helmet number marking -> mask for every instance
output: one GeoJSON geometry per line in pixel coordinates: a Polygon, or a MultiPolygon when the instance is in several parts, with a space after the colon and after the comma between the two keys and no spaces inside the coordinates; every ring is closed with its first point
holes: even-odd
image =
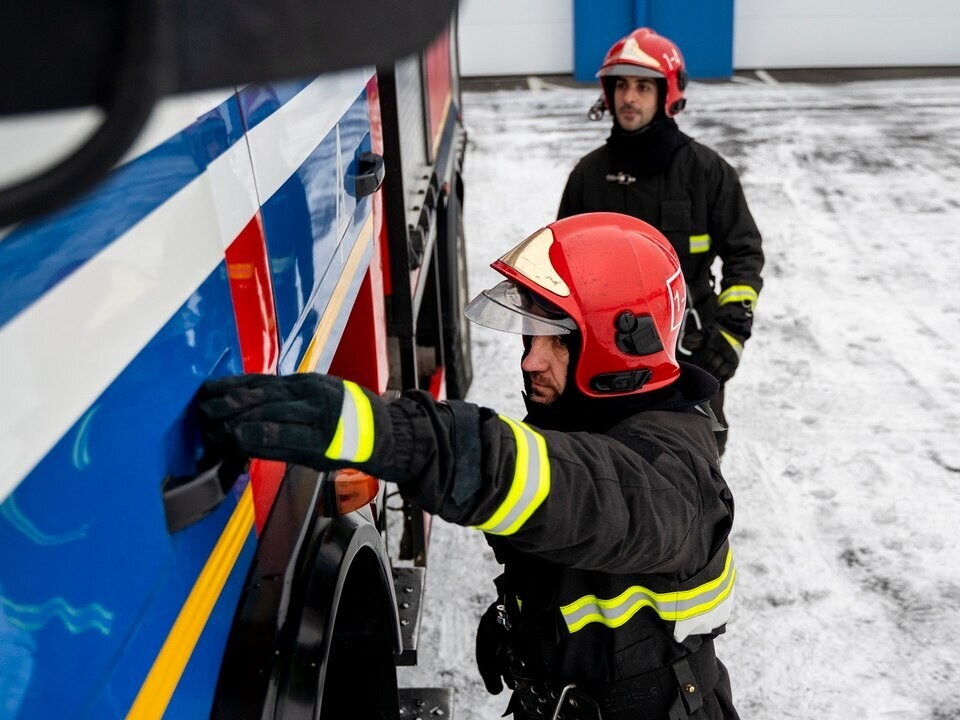
{"type": "Polygon", "coordinates": [[[678,330],[682,322],[685,306],[686,297],[685,299],[686,289],[682,274],[682,270],[678,269],[667,281],[667,289],[671,305],[671,331],[678,330]]]}

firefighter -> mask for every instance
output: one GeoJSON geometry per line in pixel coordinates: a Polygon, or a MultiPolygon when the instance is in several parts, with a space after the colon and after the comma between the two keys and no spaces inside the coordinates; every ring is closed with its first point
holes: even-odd
{"type": "Polygon", "coordinates": [[[615,213],[593,213],[552,222],[492,264],[506,279],[473,300],[464,313],[478,324],[523,335],[527,417],[522,422],[463,401],[435,402],[428,393],[414,389],[388,405],[355,384],[321,374],[277,376],[248,375],[207,382],[197,402],[207,442],[220,454],[281,460],[324,470],[351,466],[395,483],[403,496],[450,522],[476,527],[485,533],[505,571],[496,581],[499,596],[479,622],[476,659],[488,691],[499,692],[504,681],[514,690],[509,707],[515,718],[618,719],[633,718],[736,718],[727,673],[714,654],[714,637],[723,632],[731,610],[735,571],[728,539],[733,517],[732,496],[721,475],[709,402],[718,382],[701,368],[677,361],[675,348],[687,297],[678,258],[664,235],[638,219],[615,213]]]}
{"type": "MultiPolygon", "coordinates": [[[[583,157],[571,172],[560,202],[558,218],[584,212],[609,211],[633,215],[654,225],[666,235],[678,253],[688,286],[689,314],[681,340],[680,352],[691,362],[709,371],[720,381],[720,390],[711,404],[722,424],[726,426],[723,404],[725,383],[733,377],[752,327],[754,311],[762,285],[761,272],[764,262],[760,233],[750,213],[736,171],[714,151],[681,133],[674,118],[685,106],[684,91],[688,82],[682,54],[674,43],[647,28],[640,28],[618,41],[609,50],[598,73],[603,93],[590,115],[599,119],[606,107],[613,116],[613,127],[606,144],[583,157]],[[711,271],[716,256],[722,260],[719,288],[711,271]]],[[[721,456],[726,446],[726,427],[717,435],[721,456]]]]}

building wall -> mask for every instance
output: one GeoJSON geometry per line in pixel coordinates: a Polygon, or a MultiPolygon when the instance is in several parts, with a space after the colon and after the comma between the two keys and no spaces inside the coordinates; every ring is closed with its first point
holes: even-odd
{"type": "Polygon", "coordinates": [[[916,66],[960,65],[960,3],[956,0],[866,0],[803,0],[734,0],[734,68],[745,68],[916,66]]]}
{"type": "MultiPolygon", "coordinates": [[[[960,65],[960,0],[773,0],[734,0],[733,67],[740,68],[915,66],[960,65]]],[[[466,76],[544,74],[570,74],[574,67],[574,0],[460,0],[460,49],[462,73],[466,76]]],[[[606,0],[588,0],[600,10],[606,0]]]]}
{"type": "Polygon", "coordinates": [[[543,74],[566,74],[572,72],[574,47],[573,30],[573,0],[461,0],[459,7],[459,25],[461,72],[464,76],[543,74]]]}

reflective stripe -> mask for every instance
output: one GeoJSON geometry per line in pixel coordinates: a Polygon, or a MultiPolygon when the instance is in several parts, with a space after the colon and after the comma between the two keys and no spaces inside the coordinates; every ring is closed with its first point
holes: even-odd
{"type": "Polygon", "coordinates": [[[252,485],[248,484],[244,489],[240,499],[173,624],[127,715],[127,720],[159,719],[163,717],[187,665],[244,547],[254,528],[254,507],[252,485]]]}
{"type": "Polygon", "coordinates": [[[550,488],[550,468],[544,438],[524,423],[500,415],[500,419],[510,427],[514,435],[517,451],[514,475],[510,489],[503,503],[486,522],[475,527],[485,532],[500,535],[508,535],[517,532],[548,495],[550,488]]]}
{"type": "Polygon", "coordinates": [[[723,330],[719,330],[720,334],[726,339],[736,353],[738,358],[742,356],[743,348],[743,344],[736,338],[734,336],[723,330]]]}
{"type": "Polygon", "coordinates": [[[723,571],[719,577],[691,590],[662,593],[657,593],[641,586],[632,586],[615,598],[602,600],[593,595],[588,595],[560,608],[570,633],[574,633],[590,623],[598,622],[611,628],[621,627],[644,607],[651,607],[664,621],[676,623],[673,636],[679,641],[694,633],[706,633],[724,624],[729,617],[731,611],[736,570],[732,560],[732,553],[728,548],[723,571]]]}
{"type": "Polygon", "coordinates": [[[707,634],[724,625],[729,621],[734,602],[734,588],[731,587],[726,597],[713,608],[697,616],[677,621],[674,627],[674,637],[678,642],[682,642],[691,635],[702,634],[707,634]]]}
{"type": "Polygon", "coordinates": [[[698,254],[708,252],[711,246],[711,238],[709,234],[703,234],[701,235],[691,235],[689,239],[691,254],[698,254]]]}
{"type": "Polygon", "coordinates": [[[374,424],[371,403],[360,387],[350,381],[343,381],[344,389],[344,396],[341,414],[334,437],[325,453],[327,458],[360,463],[371,459],[374,442],[374,424]]]}
{"type": "Polygon", "coordinates": [[[742,303],[744,306],[752,309],[756,304],[758,300],[758,292],[751,287],[746,285],[736,285],[728,288],[719,294],[718,301],[720,306],[732,303],[742,303]]]}

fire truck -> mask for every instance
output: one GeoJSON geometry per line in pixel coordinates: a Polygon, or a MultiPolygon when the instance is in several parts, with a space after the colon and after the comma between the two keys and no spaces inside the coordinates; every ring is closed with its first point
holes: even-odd
{"type": "MultiPolygon", "coordinates": [[[[39,52],[32,77],[7,64],[4,81],[21,84],[0,103],[0,149],[8,170],[29,166],[23,155],[55,140],[87,134],[89,142],[50,172],[0,190],[0,336],[0,718],[411,718],[451,714],[450,690],[398,688],[397,665],[415,664],[430,522],[417,507],[403,506],[399,523],[387,523],[385,483],[350,470],[327,474],[256,459],[241,468],[205,454],[194,412],[194,395],[205,380],[238,373],[324,372],[350,379],[388,397],[408,388],[426,388],[438,399],[464,397],[471,380],[469,335],[460,315],[467,293],[462,206],[465,135],[460,112],[455,16],[449,1],[322,3],[308,18],[293,14],[311,5],[284,0],[267,4],[211,2],[222,20],[238,8],[254,12],[247,48],[223,47],[211,18],[188,17],[191,35],[146,54],[162,66],[169,46],[183,62],[151,91],[158,103],[124,102],[124,63],[146,43],[142,16],[95,23],[111,4],[61,3],[84,46],[98,49],[96,34],[127,28],[138,40],[121,44],[116,95],[99,130],[88,130],[90,112],[60,108],[95,101],[100,83],[47,68],[39,52]],[[218,70],[228,49],[237,69],[218,70]],[[131,131],[122,114],[144,115],[131,131]],[[102,179],[89,179],[98,164],[108,170],[102,179]],[[78,6],[96,11],[77,21],[78,6]],[[268,51],[256,44],[270,33],[268,51]]],[[[37,48],[52,55],[60,52],[55,33],[37,48]]],[[[142,83],[146,64],[133,62],[133,77],[142,83]]],[[[115,67],[99,54],[91,65],[115,67]]]]}

